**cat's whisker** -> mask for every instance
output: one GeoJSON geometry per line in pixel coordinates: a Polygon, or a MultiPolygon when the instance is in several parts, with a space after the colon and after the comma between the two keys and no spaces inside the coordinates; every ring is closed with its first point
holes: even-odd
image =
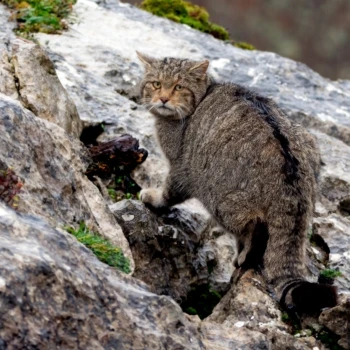
{"type": "Polygon", "coordinates": [[[190,110],[189,107],[181,103],[178,103],[178,106],[188,111],[190,110]]]}
{"type": "Polygon", "coordinates": [[[152,106],[147,110],[150,112],[153,110],[154,107],[155,109],[156,105],[154,105],[152,106]]]}

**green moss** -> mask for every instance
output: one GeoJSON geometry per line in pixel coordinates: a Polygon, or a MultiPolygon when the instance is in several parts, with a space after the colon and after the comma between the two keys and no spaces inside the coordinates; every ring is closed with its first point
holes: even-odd
{"type": "Polygon", "coordinates": [[[322,276],[324,278],[329,278],[333,279],[337,277],[341,277],[342,275],[343,274],[339,271],[334,269],[325,269],[320,272],[320,276],[322,276]]]}
{"type": "Polygon", "coordinates": [[[56,33],[65,28],[64,22],[61,20],[69,15],[72,9],[72,7],[76,0],[29,0],[25,1],[19,0],[3,0],[4,3],[14,10],[13,16],[17,21],[18,25],[16,31],[23,36],[30,37],[30,33],[37,32],[52,33],[56,33]]]}
{"type": "Polygon", "coordinates": [[[110,197],[114,202],[117,202],[124,199],[135,199],[139,200],[139,194],[141,189],[130,176],[130,174],[120,173],[117,176],[116,174],[114,182],[107,190],[110,197]]]}
{"type": "Polygon", "coordinates": [[[211,314],[214,307],[218,304],[222,297],[219,293],[212,288],[209,284],[204,284],[191,288],[190,292],[189,292],[185,301],[180,304],[184,312],[192,315],[197,314],[202,319],[203,319],[211,314]]]}
{"type": "Polygon", "coordinates": [[[190,307],[185,310],[183,311],[186,313],[190,315],[197,315],[197,310],[195,308],[191,307],[190,307]]]}
{"type": "Polygon", "coordinates": [[[167,18],[173,21],[191,26],[193,28],[212,35],[216,38],[223,40],[229,40],[229,33],[222,27],[209,21],[209,14],[204,8],[183,0],[144,0],[141,4],[141,8],[155,15],[167,18]]]}
{"type": "Polygon", "coordinates": [[[76,237],[79,242],[83,244],[93,252],[97,257],[101,261],[126,273],[131,272],[129,260],[125,257],[121,249],[112,245],[109,241],[103,238],[97,234],[89,230],[84,223],[81,223],[78,229],[75,229],[71,227],[65,227],[66,231],[76,237]]]}
{"type": "Polygon", "coordinates": [[[244,42],[233,42],[233,45],[240,48],[247,50],[255,50],[256,48],[252,45],[248,43],[244,42]]]}

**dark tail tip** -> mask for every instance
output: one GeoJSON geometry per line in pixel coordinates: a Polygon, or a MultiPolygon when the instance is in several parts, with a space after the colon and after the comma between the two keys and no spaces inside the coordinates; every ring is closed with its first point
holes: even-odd
{"type": "Polygon", "coordinates": [[[291,292],[292,300],[297,310],[307,313],[312,313],[317,312],[324,308],[329,307],[333,307],[337,305],[337,289],[333,286],[323,284],[313,283],[308,282],[304,281],[297,285],[291,292]]]}

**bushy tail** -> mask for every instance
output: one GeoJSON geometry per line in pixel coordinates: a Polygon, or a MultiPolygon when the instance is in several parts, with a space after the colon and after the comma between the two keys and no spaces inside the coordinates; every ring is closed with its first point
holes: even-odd
{"type": "Polygon", "coordinates": [[[282,306],[287,309],[294,309],[299,312],[311,313],[316,312],[326,307],[331,307],[337,305],[337,290],[332,286],[309,282],[305,280],[306,271],[305,268],[305,247],[307,232],[308,219],[310,215],[310,210],[307,203],[303,203],[301,199],[293,201],[289,198],[283,202],[283,197],[279,202],[272,206],[269,210],[267,223],[269,236],[264,258],[264,267],[267,278],[275,290],[278,298],[282,306]]]}

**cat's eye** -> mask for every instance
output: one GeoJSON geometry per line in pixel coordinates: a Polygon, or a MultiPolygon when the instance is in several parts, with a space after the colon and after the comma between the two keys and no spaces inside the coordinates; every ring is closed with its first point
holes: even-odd
{"type": "Polygon", "coordinates": [[[182,90],[183,88],[183,86],[178,84],[178,85],[175,86],[175,90],[178,91],[182,90]]]}
{"type": "Polygon", "coordinates": [[[158,81],[154,81],[153,84],[154,88],[159,89],[161,87],[161,83],[158,81]]]}

